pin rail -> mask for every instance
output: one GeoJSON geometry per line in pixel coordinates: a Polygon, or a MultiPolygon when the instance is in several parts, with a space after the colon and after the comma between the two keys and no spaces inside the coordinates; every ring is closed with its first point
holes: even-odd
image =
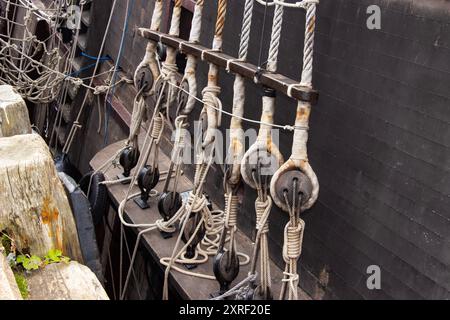
{"type": "Polygon", "coordinates": [[[261,71],[258,67],[250,63],[236,60],[235,58],[221,52],[216,52],[199,44],[194,44],[180,38],[167,35],[167,34],[155,31],[145,28],[138,28],[139,35],[146,39],[161,43],[168,46],[181,50],[181,52],[195,56],[207,62],[212,63],[224,69],[229,68],[230,72],[241,75],[264,86],[271,88],[288,96],[288,90],[290,86],[295,85],[291,90],[291,97],[303,101],[308,102],[314,105],[318,102],[318,91],[311,88],[298,85],[298,82],[281,74],[261,71]]]}

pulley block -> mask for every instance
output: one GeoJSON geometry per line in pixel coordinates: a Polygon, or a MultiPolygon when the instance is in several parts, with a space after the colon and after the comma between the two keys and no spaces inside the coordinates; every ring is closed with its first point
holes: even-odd
{"type": "Polygon", "coordinates": [[[149,208],[148,199],[149,199],[149,195],[152,189],[156,186],[159,181],[160,175],[158,168],[154,168],[150,165],[146,165],[140,170],[138,177],[138,185],[141,191],[141,194],[139,198],[134,199],[135,203],[142,209],[146,209],[149,208]]]}
{"type": "Polygon", "coordinates": [[[213,271],[216,278],[220,285],[220,289],[219,294],[222,294],[228,290],[231,283],[235,280],[239,273],[239,259],[235,251],[229,251],[221,250],[214,258],[213,267],[213,271]]]}
{"type": "Polygon", "coordinates": [[[123,173],[117,177],[120,179],[129,177],[132,169],[137,165],[140,154],[139,148],[131,146],[129,146],[123,150],[120,155],[119,162],[123,169],[123,173]]]}
{"type": "Polygon", "coordinates": [[[297,208],[303,205],[310,199],[312,192],[313,188],[312,184],[310,180],[304,173],[299,170],[291,170],[282,174],[276,182],[275,185],[275,191],[278,197],[284,201],[285,201],[285,193],[291,208],[295,205],[297,208]],[[302,199],[300,203],[297,203],[298,199],[302,199]],[[294,199],[296,203],[293,203],[294,199]]]}
{"type": "Polygon", "coordinates": [[[138,83],[135,83],[135,85],[140,92],[141,90],[144,94],[150,92],[152,88],[154,83],[154,79],[153,74],[149,68],[148,66],[144,66],[138,71],[136,79],[138,83]]]}
{"type": "Polygon", "coordinates": [[[158,202],[158,209],[161,216],[163,217],[164,221],[166,221],[170,220],[177,211],[181,208],[183,203],[181,195],[177,192],[171,191],[172,192],[163,193],[160,198],[158,202]]]}
{"type": "MultiPolygon", "coordinates": [[[[201,224],[199,229],[186,249],[185,258],[195,258],[195,250],[197,246],[202,240],[206,232],[205,224],[201,221],[202,217],[200,213],[191,213],[188,219],[187,224],[184,231],[182,235],[182,240],[187,243],[197,228],[200,222],[201,224]]],[[[196,268],[196,264],[185,264],[186,269],[192,269],[196,268]]]]}
{"type": "Polygon", "coordinates": [[[279,167],[279,162],[277,158],[265,148],[259,145],[258,148],[255,148],[254,151],[249,154],[246,160],[248,165],[245,168],[247,177],[256,177],[261,179],[261,183],[268,185],[272,176],[276,171],[279,167]]]}

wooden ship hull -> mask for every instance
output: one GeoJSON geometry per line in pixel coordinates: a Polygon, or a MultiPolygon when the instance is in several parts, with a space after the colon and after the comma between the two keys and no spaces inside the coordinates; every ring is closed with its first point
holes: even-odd
{"type": "MultiPolygon", "coordinates": [[[[301,256],[298,263],[299,283],[299,299],[450,299],[450,108],[450,40],[448,27],[450,4],[444,1],[370,0],[321,0],[317,8],[314,53],[313,86],[319,93],[318,101],[312,108],[309,126],[309,160],[320,182],[320,194],[314,206],[304,213],[305,229],[301,256]],[[377,5],[381,10],[381,30],[367,28],[367,7],[377,5]],[[379,289],[369,286],[372,266],[379,267],[381,277],[379,289]]],[[[60,121],[52,144],[59,151],[66,144],[73,122],[77,120],[84,125],[76,133],[68,155],[75,180],[92,170],[99,170],[128,137],[132,122],[133,102],[139,90],[125,79],[131,79],[144,56],[148,40],[141,28],[149,28],[155,0],[117,1],[101,56],[109,58],[100,62],[92,87],[124,81],[110,90],[107,99],[104,92],[88,93],[82,86],[76,90],[69,86],[64,105],[27,102],[31,122],[49,141],[53,124],[60,121]],[[112,79],[107,77],[114,65],[121,67],[112,79]],[[79,110],[85,98],[87,106],[78,119],[79,110]],[[57,118],[57,108],[63,108],[62,119],[57,118]]],[[[162,299],[165,268],[160,259],[171,255],[176,237],[165,240],[157,230],[138,238],[139,229],[122,227],[117,212],[128,185],[107,185],[110,207],[95,227],[105,288],[111,299],[162,299]],[[127,273],[137,238],[141,243],[132,261],[133,271],[127,273]]],[[[72,70],[80,79],[92,76],[94,61],[89,56],[98,56],[114,0],[87,1],[81,21],[80,37],[72,70]]],[[[302,71],[305,18],[297,9],[285,9],[277,73],[297,82],[302,71]]],[[[247,62],[255,66],[261,65],[267,57],[273,11],[255,3],[247,62]]],[[[274,205],[270,214],[269,248],[275,293],[279,292],[283,276],[283,232],[289,216],[274,205]]],[[[220,289],[216,281],[199,279],[174,272],[169,278],[169,297],[173,299],[208,299],[220,289]]],[[[250,255],[255,232],[255,190],[247,186],[242,191],[242,205],[238,216],[239,248],[250,255]]],[[[238,55],[244,1],[229,1],[223,35],[223,52],[233,57],[238,55]]],[[[206,178],[204,189],[214,206],[223,207],[223,170],[214,164],[206,178]]],[[[245,118],[260,119],[262,87],[248,78],[245,83],[245,118]]],[[[283,93],[277,95],[274,123],[291,125],[296,116],[296,101],[283,93]]],[[[214,35],[217,1],[205,1],[200,44],[209,48],[214,35]]],[[[159,218],[154,200],[147,211],[130,202],[123,214],[128,223],[147,223],[159,218]]],[[[234,73],[228,73],[222,68],[219,75],[220,97],[224,111],[232,112],[234,73]]],[[[167,171],[173,144],[170,127],[166,126],[160,142],[160,171],[167,171]]],[[[188,41],[195,1],[183,0],[179,38],[188,41]]],[[[160,33],[169,32],[173,1],[164,1],[160,33]]],[[[199,60],[196,74],[199,91],[208,83],[208,62],[199,60]]],[[[291,149],[292,132],[280,130],[279,148],[287,160],[291,149]]],[[[184,166],[182,192],[191,190],[195,166],[184,166]]],[[[118,165],[105,174],[105,180],[115,180],[122,170],[118,165]]],[[[201,106],[199,102],[189,116],[190,122],[200,117],[201,106]]],[[[212,275],[212,260],[196,270],[212,275]]],[[[220,129],[224,132],[230,125],[230,117],[224,115],[220,129]]],[[[176,61],[180,69],[185,67],[185,55],[179,53],[176,61]]],[[[155,106],[155,98],[149,96],[146,101],[150,111],[155,106]]],[[[243,122],[244,129],[258,129],[258,124],[243,122]]],[[[141,130],[140,143],[145,140],[146,123],[141,130]]],[[[237,279],[244,279],[248,269],[244,267],[237,279]]],[[[169,45],[159,50],[162,60],[169,45]]]]}

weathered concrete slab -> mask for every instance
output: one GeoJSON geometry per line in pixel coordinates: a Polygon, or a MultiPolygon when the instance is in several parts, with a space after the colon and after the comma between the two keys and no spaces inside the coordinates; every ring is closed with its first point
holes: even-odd
{"type": "Polygon", "coordinates": [[[6,137],[23,134],[30,134],[32,131],[27,107],[24,100],[22,98],[12,86],[6,85],[0,85],[0,137],[6,137]]]}
{"type": "Polygon", "coordinates": [[[73,261],[67,264],[63,263],[53,264],[49,265],[44,268],[32,273],[28,278],[27,277],[30,291],[29,300],[110,300],[99,281],[89,268],[73,261]]]}

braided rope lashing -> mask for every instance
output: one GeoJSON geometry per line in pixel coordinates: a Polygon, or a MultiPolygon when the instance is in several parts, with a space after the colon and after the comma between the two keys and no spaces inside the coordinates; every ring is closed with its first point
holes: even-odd
{"type": "MultiPolygon", "coordinates": [[[[233,116],[230,123],[230,146],[228,152],[228,156],[227,163],[231,164],[228,182],[233,185],[239,184],[240,178],[240,164],[244,154],[244,134],[242,126],[242,118],[244,114],[245,98],[245,82],[244,77],[239,74],[236,74],[233,88],[234,92],[233,99],[233,108],[232,112],[233,116]]],[[[244,62],[247,58],[253,14],[254,0],[245,0],[244,13],[241,34],[238,59],[244,62]]]]}
{"type": "MultiPolygon", "coordinates": [[[[185,106],[177,112],[183,115],[187,115],[190,114],[194,107],[196,102],[197,90],[197,83],[195,74],[197,67],[197,57],[193,55],[189,54],[187,57],[187,59],[184,76],[181,82],[180,87],[185,88],[189,93],[185,106]]],[[[194,11],[189,39],[189,43],[198,43],[200,40],[204,2],[204,0],[197,0],[194,9],[194,11]]],[[[180,101],[182,98],[183,92],[180,90],[178,97],[180,101]]]]}
{"type": "MultiPolygon", "coordinates": [[[[176,80],[175,75],[178,70],[176,63],[177,50],[169,45],[167,48],[167,53],[165,61],[162,63],[161,76],[164,81],[170,81],[175,84],[177,83],[176,80]]],[[[172,17],[170,25],[169,35],[176,37],[178,37],[180,32],[181,6],[182,2],[181,0],[175,0],[172,13],[172,17]]],[[[169,91],[169,95],[168,100],[171,102],[173,99],[173,93],[172,86],[170,86],[169,91]]]]}
{"type": "MultiPolygon", "coordinates": [[[[219,67],[212,63],[209,64],[208,79],[208,85],[203,89],[202,94],[205,105],[202,111],[202,115],[206,113],[207,119],[207,130],[202,143],[203,148],[209,145],[214,141],[214,136],[221,121],[220,114],[216,109],[221,109],[221,102],[218,96],[220,93],[221,89],[218,85],[218,79],[219,67]],[[209,105],[216,107],[214,108],[210,107],[209,105]]],[[[219,0],[218,2],[217,17],[212,48],[213,51],[221,51],[223,43],[223,34],[227,8],[227,0],[219,0]]]]}
{"type": "MultiPolygon", "coordinates": [[[[159,67],[157,59],[157,42],[149,40],[146,46],[145,54],[142,60],[137,67],[135,72],[134,79],[135,85],[138,85],[140,78],[140,74],[142,69],[149,68],[152,74],[154,80],[159,77],[160,73],[159,67]]],[[[152,17],[150,29],[153,31],[159,31],[161,25],[163,10],[163,0],[156,0],[155,3],[153,12],[152,17]]],[[[151,88],[148,93],[144,93],[149,95],[153,93],[153,88],[151,88]]]]}
{"type": "MultiPolygon", "coordinates": [[[[230,139],[231,141],[226,160],[229,166],[224,178],[225,202],[223,227],[221,239],[225,239],[229,232],[229,246],[227,250],[228,258],[228,264],[234,264],[232,260],[235,256],[236,245],[235,240],[235,233],[237,229],[237,218],[240,200],[236,193],[238,185],[240,181],[240,162],[244,153],[244,135],[242,127],[242,118],[244,114],[245,95],[244,78],[240,75],[236,73],[234,84],[233,107],[230,128],[230,139]]],[[[246,0],[244,6],[244,11],[239,49],[239,56],[237,60],[242,61],[246,60],[248,52],[253,11],[254,0],[246,0]]],[[[225,257],[223,253],[225,249],[221,243],[215,262],[220,265],[225,257]]],[[[219,283],[224,271],[216,267],[215,272],[219,283]]],[[[222,287],[227,284],[220,283],[222,287]]]]}
{"type": "MultiPolygon", "coordinates": [[[[266,298],[271,297],[271,280],[269,262],[268,239],[267,240],[268,224],[268,216],[271,210],[272,200],[267,194],[267,185],[261,183],[262,176],[259,170],[256,174],[254,171],[259,165],[261,156],[270,156],[269,162],[279,167],[283,162],[283,158],[277,146],[272,142],[272,133],[270,123],[272,125],[275,108],[275,94],[270,90],[265,90],[262,103],[262,108],[261,123],[257,139],[255,142],[244,155],[241,164],[241,172],[243,180],[250,186],[258,191],[258,195],[255,204],[255,210],[257,219],[257,223],[256,227],[258,231],[254,250],[252,258],[252,267],[250,272],[256,274],[256,261],[260,253],[260,279],[259,294],[266,298]],[[260,175],[258,182],[255,175],[260,175]]],[[[284,8],[280,4],[275,7],[272,27],[271,38],[268,56],[267,71],[274,72],[277,70],[277,65],[282,28],[284,8]]],[[[264,158],[264,163],[268,160],[264,158]]]]}
{"type": "MultiPolygon", "coordinates": [[[[301,212],[310,208],[316,202],[319,191],[319,183],[316,175],[309,163],[307,149],[309,117],[311,110],[310,102],[298,101],[292,149],[292,153],[289,159],[277,170],[272,179],[270,191],[276,205],[285,211],[289,213],[290,219],[285,228],[284,233],[283,258],[286,264],[280,298],[292,300],[298,298],[298,287],[299,277],[297,269],[297,262],[301,253],[305,223],[300,217],[301,212]],[[307,181],[293,180],[293,184],[292,199],[288,199],[286,192],[283,200],[278,189],[276,190],[277,183],[286,175],[292,171],[300,177],[298,171],[301,172],[307,181]],[[298,183],[310,185],[311,191],[305,192],[298,189],[298,183]],[[302,191],[299,203],[296,203],[296,196],[299,191],[302,191]],[[309,198],[303,199],[303,196],[308,196],[309,198]]],[[[316,16],[316,3],[311,3],[306,4],[305,42],[304,43],[302,75],[300,85],[312,88],[313,51],[316,16]]]]}
{"type": "MultiPolygon", "coordinates": [[[[265,152],[271,155],[272,159],[270,161],[273,166],[279,166],[285,161],[277,145],[272,140],[272,127],[275,109],[275,98],[274,94],[264,94],[262,101],[262,105],[261,124],[259,130],[257,139],[254,144],[252,144],[244,155],[241,165],[241,172],[243,180],[254,189],[258,188],[253,180],[251,173],[248,169],[251,163],[254,165],[258,155],[265,152]]],[[[277,63],[282,29],[284,8],[278,4],[275,8],[272,29],[267,67],[267,71],[272,72],[276,72],[277,68],[277,63]]]]}
{"type": "MultiPolygon", "coordinates": [[[[317,177],[308,160],[307,146],[308,136],[309,119],[311,111],[311,103],[298,100],[294,133],[291,156],[276,172],[271,182],[271,192],[274,197],[274,203],[285,211],[289,211],[282,198],[277,196],[273,188],[281,175],[290,170],[299,170],[305,174],[310,180],[313,187],[311,197],[302,205],[302,210],[307,210],[316,202],[319,191],[319,183],[317,177]]],[[[316,14],[316,4],[312,3],[307,6],[305,32],[304,57],[304,61],[302,73],[302,81],[299,85],[311,87],[312,77],[313,51],[316,14]]]]}
{"type": "MultiPolygon", "coordinates": [[[[188,203],[179,210],[183,210],[182,226],[174,249],[170,258],[162,261],[166,263],[167,267],[165,273],[165,277],[163,293],[163,298],[167,299],[168,295],[168,278],[171,268],[175,268],[174,264],[183,261],[189,263],[203,263],[207,259],[208,255],[215,255],[217,251],[219,235],[222,233],[223,225],[223,211],[220,216],[213,215],[207,207],[203,191],[203,187],[205,180],[214,158],[214,148],[206,151],[206,147],[197,157],[200,161],[197,163],[194,183],[194,189],[191,191],[188,203]],[[192,229],[188,243],[192,242],[202,226],[206,229],[205,235],[198,244],[194,246],[195,254],[194,258],[183,259],[187,244],[179,250],[179,245],[188,221],[194,219],[198,214],[202,217],[192,229]],[[196,215],[191,216],[194,211],[196,215]],[[202,248],[206,245],[206,249],[202,248]]],[[[217,107],[222,106],[218,97],[221,88],[217,86],[218,66],[210,63],[209,67],[207,87],[203,91],[203,100],[208,104],[210,103],[217,107]]],[[[217,18],[213,43],[213,50],[220,51],[222,48],[222,41],[227,5],[227,0],[219,0],[217,11],[217,18]]],[[[213,140],[214,129],[219,125],[220,121],[214,109],[205,105],[202,111],[201,117],[207,114],[208,128],[203,143],[204,147],[208,146],[213,140]]]]}

